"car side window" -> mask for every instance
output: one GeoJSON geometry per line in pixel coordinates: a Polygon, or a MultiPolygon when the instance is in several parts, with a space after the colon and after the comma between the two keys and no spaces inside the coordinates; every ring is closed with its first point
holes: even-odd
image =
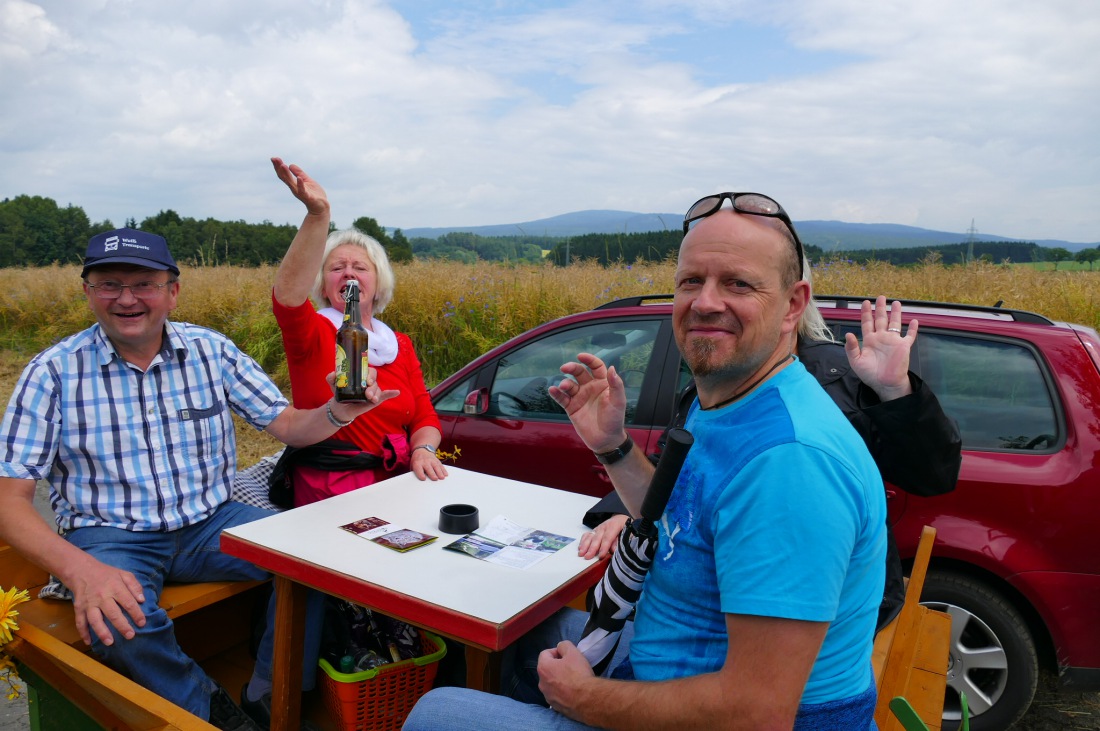
{"type": "Polygon", "coordinates": [[[1048,381],[1038,357],[1030,348],[1018,343],[926,332],[922,329],[919,338],[921,377],[937,396],[945,412],[958,422],[965,450],[1040,450],[1053,448],[1059,437],[1059,421],[1048,381]]]}
{"type": "Polygon", "coordinates": [[[464,402],[467,394],[473,389],[476,375],[475,374],[453,387],[444,395],[435,402],[434,408],[437,413],[454,413],[459,414],[463,412],[464,402]]]}
{"type": "Polygon", "coordinates": [[[656,337],[661,323],[659,319],[626,321],[605,321],[554,333],[513,350],[499,360],[490,391],[489,414],[498,416],[569,420],[564,411],[549,395],[548,388],[559,383],[565,377],[560,370],[561,365],[576,358],[577,354],[585,352],[598,356],[609,366],[615,366],[625,385],[627,402],[626,423],[632,422],[652,355],[656,337]]]}

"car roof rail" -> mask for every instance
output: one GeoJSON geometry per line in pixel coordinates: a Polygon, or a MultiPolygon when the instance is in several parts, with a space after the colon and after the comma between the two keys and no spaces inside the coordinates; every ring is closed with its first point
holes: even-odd
{"type": "MultiPolygon", "coordinates": [[[[1032,312],[1001,307],[1003,301],[999,301],[993,306],[900,299],[888,298],[888,302],[899,301],[907,311],[915,313],[950,314],[958,314],[1043,325],[1055,325],[1053,320],[1032,312]]],[[[858,309],[864,300],[874,301],[875,297],[857,297],[853,296],[816,294],[813,299],[818,306],[831,306],[836,309],[858,309]]]]}
{"type": "Polygon", "coordinates": [[[648,303],[653,304],[663,303],[673,298],[673,294],[663,294],[661,295],[643,295],[619,299],[603,304],[593,309],[598,310],[613,309],[640,306],[648,303]]]}
{"type": "MultiPolygon", "coordinates": [[[[1002,300],[992,306],[888,298],[888,302],[899,301],[908,312],[917,313],[948,314],[961,314],[1002,320],[1044,325],[1055,325],[1054,321],[1034,312],[1001,307],[1002,300]]],[[[673,298],[673,294],[660,294],[658,295],[642,295],[618,299],[598,306],[594,310],[606,310],[665,303],[673,298]]],[[[818,306],[830,306],[836,309],[858,309],[864,300],[874,301],[875,297],[861,297],[845,295],[832,295],[820,294],[813,297],[818,306]]]]}

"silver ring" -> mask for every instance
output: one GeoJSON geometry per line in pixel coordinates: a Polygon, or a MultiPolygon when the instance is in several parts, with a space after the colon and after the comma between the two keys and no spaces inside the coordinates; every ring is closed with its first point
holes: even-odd
{"type": "Polygon", "coordinates": [[[892,332],[901,333],[901,328],[887,328],[887,331],[892,332]]]}

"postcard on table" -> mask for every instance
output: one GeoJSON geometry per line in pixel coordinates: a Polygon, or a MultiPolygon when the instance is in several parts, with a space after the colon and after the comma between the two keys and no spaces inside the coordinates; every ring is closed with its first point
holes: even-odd
{"type": "Polygon", "coordinates": [[[576,540],[569,537],[521,526],[503,516],[497,516],[488,525],[445,546],[449,550],[457,551],[488,562],[523,568],[531,566],[576,540]]]}
{"type": "Polygon", "coordinates": [[[368,517],[339,526],[344,530],[396,551],[403,552],[425,545],[435,540],[437,536],[395,526],[378,517],[368,517]]]}

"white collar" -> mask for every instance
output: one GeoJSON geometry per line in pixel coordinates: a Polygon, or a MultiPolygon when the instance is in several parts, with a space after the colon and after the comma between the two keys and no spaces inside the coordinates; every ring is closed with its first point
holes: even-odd
{"type": "MultiPolygon", "coordinates": [[[[376,318],[371,317],[368,352],[368,361],[371,366],[378,366],[387,365],[395,360],[398,354],[398,341],[393,330],[376,318]]],[[[343,321],[343,312],[327,306],[317,312],[327,318],[338,330],[343,321]]]]}

